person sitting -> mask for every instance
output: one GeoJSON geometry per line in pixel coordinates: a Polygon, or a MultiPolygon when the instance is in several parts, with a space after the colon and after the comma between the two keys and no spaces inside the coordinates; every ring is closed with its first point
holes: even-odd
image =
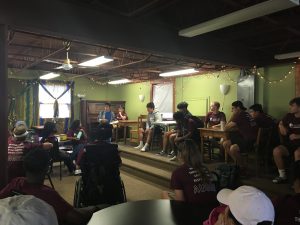
{"type": "Polygon", "coordinates": [[[177,107],[178,111],[182,112],[183,113],[185,118],[188,119],[193,116],[192,115],[189,111],[188,108],[188,103],[186,102],[181,102],[179,103],[178,103],[177,107]]]}
{"type": "Polygon", "coordinates": [[[71,157],[72,160],[77,160],[78,153],[83,149],[87,141],[87,135],[85,131],[81,126],[80,120],[74,120],[71,125],[70,128],[67,133],[67,139],[72,141],[73,151],[70,157],[71,157]]]}
{"type": "Polygon", "coordinates": [[[146,130],[145,130],[142,128],[139,129],[139,140],[140,144],[134,148],[139,149],[140,149],[140,151],[144,152],[148,150],[152,136],[154,131],[154,127],[153,122],[157,122],[162,120],[161,115],[156,109],[155,111],[155,106],[153,102],[149,102],[146,106],[148,113],[146,125],[146,130]],[[144,146],[143,141],[144,135],[146,135],[146,143],[144,146]]]}
{"type": "Polygon", "coordinates": [[[256,139],[257,135],[258,128],[255,122],[249,114],[245,111],[246,109],[241,101],[236,101],[232,103],[232,110],[233,114],[232,117],[225,127],[225,131],[236,131],[234,132],[230,132],[230,139],[223,142],[223,146],[227,154],[229,154],[234,161],[238,166],[243,167],[243,164],[240,156],[240,152],[244,152],[249,150],[253,145],[256,139]]]}
{"type": "Polygon", "coordinates": [[[206,117],[205,118],[205,123],[207,127],[215,127],[220,126],[221,121],[225,123],[226,123],[226,117],[224,113],[220,111],[219,112],[220,104],[221,103],[214,101],[216,102],[212,102],[211,106],[210,104],[210,109],[211,111],[207,113],[206,117]]]}
{"type": "Polygon", "coordinates": [[[292,169],[291,180],[293,185],[292,186],[294,190],[295,194],[296,195],[287,195],[276,200],[274,203],[276,214],[275,224],[278,225],[296,225],[300,223],[300,161],[298,160],[293,164],[292,169]]]}
{"type": "Polygon", "coordinates": [[[273,225],[275,217],[275,213],[273,205],[271,201],[263,192],[256,188],[251,186],[242,186],[234,190],[227,189],[223,189],[217,194],[217,198],[219,202],[227,206],[224,213],[221,213],[215,225],[273,225]]]}
{"type": "MultiPolygon", "coordinates": [[[[198,132],[197,131],[197,126],[194,120],[190,117],[186,117],[184,113],[182,111],[178,111],[173,114],[174,121],[175,119],[177,126],[177,131],[176,135],[174,139],[174,142],[177,147],[185,140],[188,139],[192,139],[197,143],[201,142],[200,141],[200,136],[198,132]]],[[[178,152],[175,152],[174,156],[170,159],[170,161],[174,161],[178,158],[177,157],[178,152]]],[[[176,149],[175,147],[174,150],[176,149]]]]}
{"type": "Polygon", "coordinates": [[[98,121],[104,120],[108,123],[110,123],[115,120],[115,115],[113,111],[111,111],[111,104],[107,102],[106,102],[104,106],[104,111],[100,111],[98,117],[98,121]]]}
{"type": "Polygon", "coordinates": [[[54,146],[49,142],[41,144],[37,143],[33,143],[26,141],[26,138],[28,133],[26,123],[23,121],[19,121],[15,124],[15,128],[13,130],[12,135],[8,140],[8,181],[16,177],[23,176],[25,175],[23,168],[23,160],[25,155],[31,150],[36,147],[41,146],[43,149],[48,150],[50,149],[54,146]]]}
{"type": "Polygon", "coordinates": [[[128,117],[125,111],[125,107],[124,107],[120,105],[118,109],[118,113],[116,119],[119,120],[128,120],[128,117]]]}
{"type": "MultiPolygon", "coordinates": [[[[184,201],[190,203],[200,203],[204,205],[208,205],[216,203],[216,187],[212,180],[212,179],[208,170],[205,166],[202,165],[200,152],[196,143],[191,139],[186,139],[181,146],[182,147],[180,155],[180,159],[182,160],[183,164],[172,173],[171,180],[171,188],[175,193],[174,199],[178,201],[184,201]]],[[[163,198],[169,198],[169,197],[167,192],[163,192],[163,198]]]]}
{"type": "Polygon", "coordinates": [[[249,113],[256,123],[259,128],[271,128],[276,127],[276,119],[275,119],[271,116],[264,112],[261,104],[255,104],[249,107],[249,113]]]}
{"type": "Polygon", "coordinates": [[[284,137],[284,142],[280,145],[274,148],[273,153],[274,160],[277,168],[278,168],[279,176],[273,179],[273,183],[283,183],[287,181],[287,179],[284,162],[283,158],[285,157],[294,156],[294,161],[300,160],[300,97],[292,99],[289,103],[290,107],[290,113],[286,114],[286,115],[279,123],[279,130],[280,134],[284,137]]]}
{"type": "Polygon", "coordinates": [[[55,136],[56,131],[57,133],[56,124],[54,123],[49,121],[44,124],[44,128],[42,132],[42,136],[41,143],[45,143],[46,142],[52,143],[53,145],[52,152],[51,150],[50,154],[53,159],[57,158],[63,160],[68,169],[69,173],[69,174],[73,174],[75,171],[76,167],[73,163],[71,158],[69,154],[62,150],[59,150],[59,147],[58,140],[55,136]]]}
{"type": "Polygon", "coordinates": [[[86,224],[91,217],[93,212],[97,211],[100,208],[96,207],[75,209],[68,203],[53,189],[49,187],[44,185],[44,179],[49,167],[49,163],[50,159],[48,153],[38,148],[31,151],[25,156],[24,161],[24,166],[26,173],[26,177],[18,177],[13,180],[5,187],[0,191],[0,199],[6,198],[10,196],[12,192],[16,192],[22,194],[28,195],[32,195],[44,201],[53,207],[56,213],[59,224],[70,224],[79,225],[86,224]]]}
{"type": "Polygon", "coordinates": [[[29,195],[15,195],[17,196],[8,197],[0,200],[0,224],[5,225],[17,225],[15,224],[24,225],[54,225],[58,225],[56,214],[52,206],[51,206],[42,200],[33,196],[29,195]]]}

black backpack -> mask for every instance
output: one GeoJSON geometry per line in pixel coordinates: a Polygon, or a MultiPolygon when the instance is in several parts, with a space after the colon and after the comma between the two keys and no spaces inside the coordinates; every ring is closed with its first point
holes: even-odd
{"type": "Polygon", "coordinates": [[[224,164],[220,164],[212,173],[212,175],[214,178],[217,189],[218,190],[220,190],[224,188],[235,189],[239,186],[239,167],[235,165],[224,164]]]}
{"type": "Polygon", "coordinates": [[[191,119],[195,122],[196,126],[196,128],[203,128],[204,127],[204,123],[199,117],[195,116],[191,115],[193,116],[188,117],[191,119]]]}

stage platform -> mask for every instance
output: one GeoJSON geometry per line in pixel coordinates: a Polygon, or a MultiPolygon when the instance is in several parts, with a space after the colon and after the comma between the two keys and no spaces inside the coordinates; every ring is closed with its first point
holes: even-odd
{"type": "MultiPolygon", "coordinates": [[[[141,152],[129,145],[125,145],[119,142],[119,149],[122,160],[122,165],[121,170],[122,170],[131,175],[162,188],[163,189],[168,189],[170,185],[170,181],[171,175],[173,170],[177,168],[180,164],[178,161],[171,161],[165,156],[160,156],[155,154],[159,151],[141,152]]],[[[251,175],[251,171],[253,171],[253,163],[250,156],[249,162],[248,162],[250,174],[246,179],[242,179],[242,184],[254,186],[262,190],[270,196],[274,196],[288,194],[292,194],[293,192],[289,184],[273,184],[271,180],[275,173],[265,173],[264,171],[260,172],[258,177],[251,175]]],[[[217,166],[224,163],[220,161],[210,161],[210,163],[207,159],[205,164],[210,170],[214,170],[217,166]]]]}

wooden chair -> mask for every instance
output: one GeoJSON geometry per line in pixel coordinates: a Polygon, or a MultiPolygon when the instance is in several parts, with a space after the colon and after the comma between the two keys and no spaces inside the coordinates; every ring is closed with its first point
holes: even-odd
{"type": "Polygon", "coordinates": [[[143,121],[145,119],[147,119],[147,115],[140,115],[138,118],[138,122],[136,127],[131,129],[130,130],[130,142],[135,143],[139,143],[139,130],[140,128],[144,128],[143,121]]]}

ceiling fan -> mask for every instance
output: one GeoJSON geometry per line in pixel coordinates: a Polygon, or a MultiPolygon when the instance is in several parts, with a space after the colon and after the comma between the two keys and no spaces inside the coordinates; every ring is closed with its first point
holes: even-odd
{"type": "Polygon", "coordinates": [[[66,54],[66,58],[61,66],[54,68],[57,69],[62,69],[67,71],[72,69],[73,67],[73,65],[72,65],[68,56],[68,50],[67,48],[66,54]]]}

